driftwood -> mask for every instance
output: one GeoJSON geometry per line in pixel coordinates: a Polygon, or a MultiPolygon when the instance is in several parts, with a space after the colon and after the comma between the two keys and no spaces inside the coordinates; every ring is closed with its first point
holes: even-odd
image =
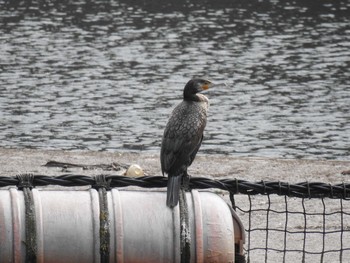
{"type": "Polygon", "coordinates": [[[65,169],[70,168],[81,168],[84,170],[89,170],[100,169],[108,171],[119,171],[123,169],[126,169],[130,166],[126,164],[122,164],[114,162],[110,164],[96,164],[90,165],[82,164],[78,164],[63,162],[53,161],[49,161],[43,166],[50,167],[57,167],[65,169]]]}

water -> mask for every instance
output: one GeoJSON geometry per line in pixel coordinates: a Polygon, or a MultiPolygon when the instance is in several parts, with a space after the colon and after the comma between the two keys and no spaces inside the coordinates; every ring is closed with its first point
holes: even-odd
{"type": "Polygon", "coordinates": [[[193,76],[204,76],[219,84],[227,83],[208,92],[211,103],[205,137],[200,153],[228,154],[238,156],[253,156],[348,160],[350,151],[350,3],[346,1],[254,1],[176,1],[88,1],[0,1],[0,146],[8,148],[28,148],[111,151],[137,151],[158,153],[164,126],[173,107],[180,102],[184,84],[193,76]]]}

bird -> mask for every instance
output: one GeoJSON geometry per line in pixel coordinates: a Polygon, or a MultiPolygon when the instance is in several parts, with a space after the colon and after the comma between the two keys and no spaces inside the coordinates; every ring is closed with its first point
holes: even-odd
{"type": "Polygon", "coordinates": [[[211,81],[204,79],[195,78],[188,81],[183,90],[183,101],[174,108],[166,125],[162,139],[160,157],[162,175],[168,174],[166,206],[173,208],[178,204],[180,187],[184,179],[190,179],[186,169],[191,165],[200,147],[203,140],[203,134],[207,121],[207,113],[209,105],[209,101],[207,97],[199,93],[213,86],[211,81]]]}

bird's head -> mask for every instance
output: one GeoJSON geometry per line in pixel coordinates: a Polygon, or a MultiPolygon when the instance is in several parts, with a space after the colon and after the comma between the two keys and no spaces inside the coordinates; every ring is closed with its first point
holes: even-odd
{"type": "Polygon", "coordinates": [[[184,100],[197,100],[197,98],[196,94],[203,91],[208,89],[213,86],[213,82],[212,84],[209,80],[201,79],[191,79],[185,86],[183,96],[184,94],[184,100]]]}

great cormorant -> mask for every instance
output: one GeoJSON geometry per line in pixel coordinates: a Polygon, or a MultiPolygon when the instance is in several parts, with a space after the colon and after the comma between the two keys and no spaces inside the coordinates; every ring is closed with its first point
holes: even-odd
{"type": "Polygon", "coordinates": [[[187,169],[192,163],[201,145],[203,138],[203,131],[206,125],[207,119],[207,111],[209,102],[207,97],[202,94],[197,94],[213,86],[210,81],[202,79],[191,79],[185,86],[183,93],[183,101],[178,105],[174,109],[165,128],[161,148],[161,152],[160,156],[162,173],[168,174],[167,195],[166,205],[172,208],[178,204],[181,181],[183,177],[188,177],[187,169]]]}

